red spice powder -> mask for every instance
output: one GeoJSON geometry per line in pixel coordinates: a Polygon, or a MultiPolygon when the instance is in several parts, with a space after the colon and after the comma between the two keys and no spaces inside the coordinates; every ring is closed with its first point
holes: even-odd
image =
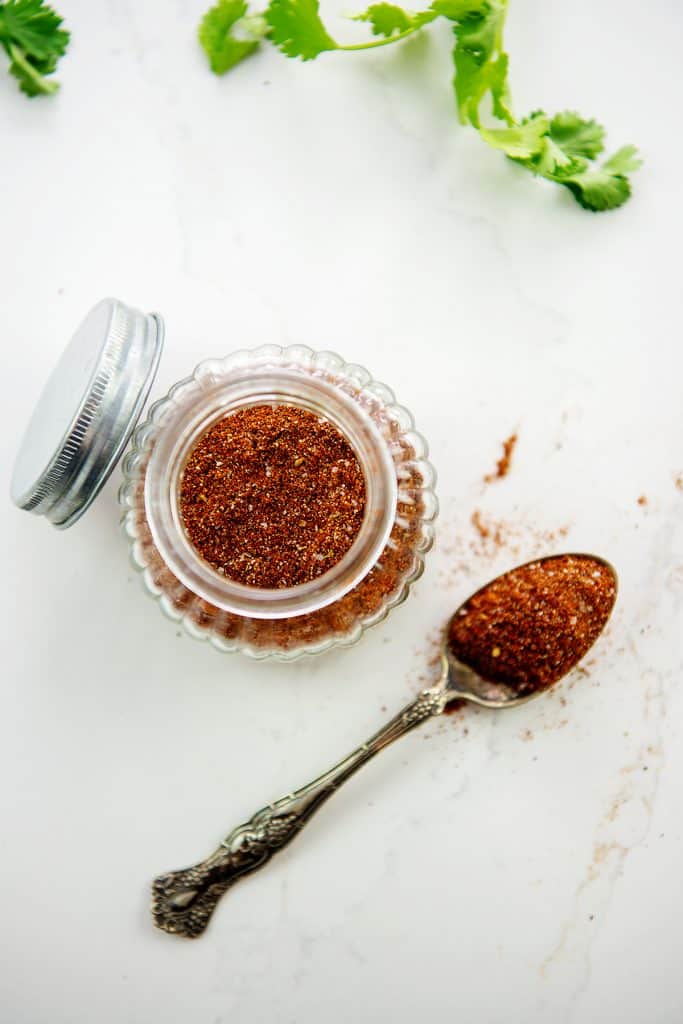
{"type": "Polygon", "coordinates": [[[362,469],[349,442],[332,423],[303,408],[286,405],[260,405],[239,410],[213,425],[192,449],[181,477],[180,511],[190,542],[218,572],[237,582],[259,588],[286,588],[313,580],[329,570],[348,552],[361,527],[365,505],[365,482],[362,469]]]}
{"type": "MultiPolygon", "coordinates": [[[[288,654],[309,650],[337,639],[353,641],[359,628],[381,621],[388,601],[396,602],[415,578],[429,542],[424,523],[425,506],[423,494],[425,481],[410,440],[405,437],[399,424],[385,421],[383,411],[375,409],[372,415],[383,431],[390,433],[396,463],[401,465],[399,500],[396,507],[396,519],[387,544],[378,561],[365,578],[338,600],[316,611],[299,616],[272,620],[249,618],[220,609],[197,596],[174,576],[156,548],[147,519],[144,497],[149,455],[140,463],[135,481],[132,520],[139,539],[142,557],[147,565],[151,580],[177,615],[183,617],[201,630],[207,630],[218,643],[248,645],[254,652],[288,654]]],[[[354,398],[358,393],[355,388],[342,383],[342,387],[354,398]]]]}
{"type": "Polygon", "coordinates": [[[616,580],[612,570],[600,560],[585,555],[559,555],[523,565],[495,579],[470,598],[451,622],[449,630],[449,645],[455,657],[488,681],[512,686],[520,696],[546,688],[564,676],[587,652],[602,631],[611,613],[616,596],[616,580]]]}
{"type": "Polygon", "coordinates": [[[494,472],[487,474],[484,478],[484,483],[491,483],[506,476],[510,469],[512,457],[518,440],[518,434],[514,431],[503,443],[503,453],[496,463],[496,468],[494,472]]]}
{"type": "MultiPolygon", "coordinates": [[[[156,549],[146,517],[144,506],[144,477],[146,466],[142,464],[136,490],[136,523],[145,557],[148,561],[154,585],[162,591],[176,612],[187,616],[199,628],[210,628],[225,642],[239,641],[251,645],[255,650],[287,652],[330,640],[334,637],[352,636],[359,623],[375,619],[387,600],[402,591],[418,565],[417,548],[424,542],[421,521],[424,508],[421,493],[423,478],[416,467],[411,467],[402,481],[402,489],[412,491],[413,497],[410,502],[398,501],[397,508],[400,518],[394,525],[387,545],[379,561],[358,585],[338,600],[314,612],[294,617],[273,620],[255,619],[224,611],[199,598],[174,577],[156,549]]],[[[411,454],[413,450],[405,440],[397,436],[396,443],[411,454]]]]}
{"type": "Polygon", "coordinates": [[[503,546],[504,541],[502,523],[491,521],[486,521],[479,509],[475,509],[472,514],[470,520],[477,533],[479,540],[486,543],[486,546],[498,549],[503,546]]]}

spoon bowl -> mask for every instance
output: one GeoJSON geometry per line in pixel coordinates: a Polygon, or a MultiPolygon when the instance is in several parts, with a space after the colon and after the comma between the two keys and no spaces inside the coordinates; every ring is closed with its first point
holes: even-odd
{"type": "Polygon", "coordinates": [[[502,574],[479,589],[458,607],[449,620],[445,632],[441,658],[441,676],[436,686],[442,688],[446,699],[444,707],[456,700],[464,700],[482,707],[498,710],[522,705],[541,695],[558,682],[582,659],[604,629],[616,598],[618,583],[617,573],[612,564],[605,559],[591,554],[579,553],[570,553],[530,560],[510,572],[502,574]],[[510,682],[499,680],[488,680],[456,656],[449,643],[452,626],[467,610],[476,601],[496,584],[515,573],[520,574],[532,567],[547,567],[550,563],[572,560],[578,563],[590,561],[608,572],[613,588],[613,596],[610,608],[591,642],[578,654],[573,663],[556,679],[548,685],[537,687],[529,692],[522,692],[510,682]]]}

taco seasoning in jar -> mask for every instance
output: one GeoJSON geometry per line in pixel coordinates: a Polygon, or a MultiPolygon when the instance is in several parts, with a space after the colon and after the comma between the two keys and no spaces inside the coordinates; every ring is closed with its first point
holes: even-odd
{"type": "MultiPolygon", "coordinates": [[[[431,545],[437,508],[426,444],[414,429],[411,415],[395,402],[392,392],[362,369],[329,352],[316,352],[303,346],[266,346],[203,362],[150,408],[147,420],[135,431],[124,465],[120,500],[133,563],[141,572],[146,588],[168,615],[197,637],[210,640],[219,649],[287,659],[353,642],[404,599],[412,582],[421,574],[425,554],[431,545]]],[[[110,298],[97,305],[86,318],[51,377],[30,424],[16,464],[12,491],[15,502],[63,527],[73,524],[92,502],[120,458],[140,416],[158,364],[163,334],[163,323],[110,298]]]]}
{"type": "Polygon", "coordinates": [[[365,504],[365,482],[361,467],[349,442],[331,422],[303,408],[283,404],[250,406],[239,410],[213,424],[193,448],[183,469],[180,486],[180,514],[189,539],[199,552],[220,574],[249,586],[264,588],[287,588],[317,578],[339,562],[352,545],[361,529],[365,504]]]}

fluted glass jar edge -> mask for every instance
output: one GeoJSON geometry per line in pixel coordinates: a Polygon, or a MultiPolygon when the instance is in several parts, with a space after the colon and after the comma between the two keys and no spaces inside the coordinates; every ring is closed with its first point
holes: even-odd
{"type": "MultiPolygon", "coordinates": [[[[192,373],[178,381],[149,407],[146,420],[135,430],[129,451],[122,463],[123,479],[119,492],[123,530],[129,541],[131,565],[141,574],[144,588],[159,604],[163,612],[195,639],[206,641],[223,653],[241,653],[254,660],[294,661],[320,655],[332,649],[355,646],[367,630],[385,621],[391,611],[405,602],[413,585],[424,572],[426,556],[434,542],[434,523],[438,514],[438,500],[435,493],[436,473],[428,457],[428,445],[424,436],[415,429],[412,413],[404,406],[397,403],[393,390],[382,382],[375,380],[367,369],[359,364],[346,362],[341,356],[330,350],[317,351],[302,345],[283,346],[263,345],[253,349],[240,349],[220,359],[207,359],[200,362],[192,373]],[[363,620],[358,620],[348,634],[335,634],[317,642],[290,650],[263,649],[240,640],[230,640],[218,635],[209,627],[200,627],[187,612],[176,608],[153,579],[149,563],[143,552],[135,519],[135,488],[145,457],[164,418],[168,406],[181,397],[184,390],[206,375],[225,374],[234,368],[272,364],[280,368],[289,366],[336,377],[370,399],[381,403],[388,417],[400,427],[402,437],[409,437],[413,453],[409,464],[419,471],[422,509],[419,519],[419,528],[412,547],[412,565],[401,580],[398,589],[384,600],[380,608],[363,620]]],[[[398,484],[400,498],[401,482],[399,477],[398,484]]]]}

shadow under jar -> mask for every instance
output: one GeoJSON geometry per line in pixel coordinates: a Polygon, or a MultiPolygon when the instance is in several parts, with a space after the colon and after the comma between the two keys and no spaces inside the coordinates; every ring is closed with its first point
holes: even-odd
{"type": "Polygon", "coordinates": [[[290,659],[357,642],[365,629],[384,619],[391,609],[406,599],[410,585],[422,574],[425,554],[432,545],[437,503],[433,492],[434,472],[427,458],[427,444],[415,430],[410,412],[395,403],[393,393],[361,367],[345,363],[338,355],[298,346],[265,346],[200,363],[192,376],[176,384],[166,397],[154,404],[145,423],[137,429],[123,467],[125,481],[120,492],[125,531],[130,539],[133,564],[141,571],[147,589],[171,618],[181,622],[191,635],[207,640],[223,651],[240,651],[256,658],[290,659]],[[239,411],[255,407],[284,405],[302,409],[332,424],[352,447],[366,483],[363,520],[350,547],[339,561],[318,577],[299,584],[271,589],[249,586],[227,577],[202,557],[190,539],[183,519],[180,497],[183,471],[197,443],[221,420],[239,411]]]}

